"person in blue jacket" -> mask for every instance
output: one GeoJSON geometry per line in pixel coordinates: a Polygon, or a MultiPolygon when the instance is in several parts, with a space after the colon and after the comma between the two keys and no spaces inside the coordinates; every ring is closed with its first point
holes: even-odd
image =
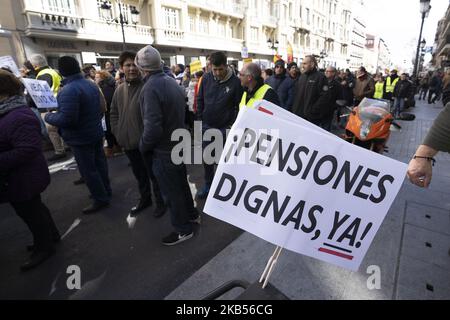
{"type": "Polygon", "coordinates": [[[72,149],[81,174],[84,179],[94,201],[91,205],[83,209],[83,213],[87,214],[94,213],[108,206],[110,202],[112,193],[109,180],[107,163],[103,148],[103,130],[101,122],[102,116],[100,101],[100,90],[94,82],[85,79],[81,73],[79,62],[72,57],[64,56],[58,60],[60,74],[64,77],[63,88],[57,96],[58,112],[48,113],[45,117],[46,122],[59,128],[59,132],[65,141],[72,149]]]}

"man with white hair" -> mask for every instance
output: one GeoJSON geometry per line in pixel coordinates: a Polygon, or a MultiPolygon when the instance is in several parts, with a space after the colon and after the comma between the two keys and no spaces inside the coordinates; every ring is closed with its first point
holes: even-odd
{"type": "Polygon", "coordinates": [[[173,164],[171,157],[172,148],[178,143],[170,138],[174,130],[184,129],[185,107],[185,94],[183,88],[178,85],[175,79],[168,76],[163,72],[160,54],[156,49],[149,45],[138,51],[135,60],[135,65],[145,73],[144,84],[140,96],[140,105],[144,127],[142,136],[140,140],[139,147],[147,167],[151,168],[171,213],[171,222],[175,231],[162,239],[163,245],[171,246],[190,239],[194,235],[193,228],[193,223],[198,223],[200,216],[194,205],[189,185],[187,179],[186,164],[173,164]]]}
{"type": "MultiPolygon", "coordinates": [[[[60,86],[62,79],[58,72],[53,69],[49,67],[46,59],[43,55],[39,54],[35,54],[30,57],[30,61],[37,74],[36,79],[46,81],[51,89],[55,97],[57,96],[60,86]]],[[[48,134],[51,142],[54,148],[55,154],[47,159],[48,162],[59,160],[65,158],[66,154],[63,140],[58,133],[58,128],[47,123],[46,124],[48,134]]],[[[46,113],[41,116],[45,117],[46,113]]]]}

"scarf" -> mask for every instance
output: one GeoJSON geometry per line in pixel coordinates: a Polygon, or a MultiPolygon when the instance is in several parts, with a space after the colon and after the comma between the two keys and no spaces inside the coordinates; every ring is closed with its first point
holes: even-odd
{"type": "Polygon", "coordinates": [[[25,97],[20,95],[16,95],[8,98],[7,99],[0,102],[0,115],[4,115],[12,110],[20,107],[27,106],[27,103],[25,97]]]}

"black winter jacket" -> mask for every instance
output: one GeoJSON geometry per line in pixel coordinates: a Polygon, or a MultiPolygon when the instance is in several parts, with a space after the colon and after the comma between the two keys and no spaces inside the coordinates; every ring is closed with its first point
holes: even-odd
{"type": "Polygon", "coordinates": [[[185,112],[185,95],[183,90],[174,79],[168,76],[162,71],[153,74],[148,77],[140,93],[140,105],[144,127],[143,133],[139,144],[139,148],[142,154],[157,151],[170,152],[178,142],[171,140],[172,132],[177,129],[184,128],[185,112]]]}
{"type": "Polygon", "coordinates": [[[309,121],[315,121],[323,119],[326,115],[328,110],[329,97],[328,82],[325,75],[316,70],[314,70],[308,73],[303,73],[298,80],[296,84],[294,98],[293,108],[292,112],[297,115],[309,121]]]}
{"type": "Polygon", "coordinates": [[[216,80],[211,72],[205,74],[200,85],[197,98],[197,115],[208,127],[213,128],[222,129],[231,126],[235,119],[239,108],[239,104],[242,97],[243,91],[240,81],[229,68],[228,72],[229,72],[225,80],[221,81],[216,80]]]}

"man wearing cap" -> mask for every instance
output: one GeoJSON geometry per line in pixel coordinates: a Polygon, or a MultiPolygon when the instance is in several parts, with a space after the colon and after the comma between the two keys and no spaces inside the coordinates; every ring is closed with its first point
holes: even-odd
{"type": "MultiPolygon", "coordinates": [[[[283,86],[284,81],[285,83],[287,79],[285,64],[284,60],[280,60],[282,59],[276,61],[274,69],[274,74],[267,79],[266,82],[278,95],[280,102],[282,108],[287,109],[287,105],[286,107],[285,104],[287,101],[287,94],[285,94],[285,91],[282,86],[283,86]]],[[[289,87],[290,83],[289,84],[287,87],[289,87]]]]}
{"type": "Polygon", "coordinates": [[[294,95],[294,90],[295,84],[298,79],[300,75],[300,70],[295,62],[292,62],[287,65],[287,74],[285,80],[281,84],[278,90],[278,94],[280,101],[282,107],[287,110],[291,111],[293,103],[294,95]]]}
{"type": "Polygon", "coordinates": [[[72,149],[81,174],[84,179],[93,199],[93,203],[82,210],[86,214],[94,213],[108,206],[112,195],[108,173],[107,161],[103,149],[103,130],[101,122],[102,116],[100,104],[101,97],[99,87],[92,81],[86,80],[82,74],[78,61],[68,56],[63,56],[58,60],[59,70],[64,79],[63,88],[57,96],[58,110],[54,113],[48,113],[45,117],[45,121],[59,128],[59,132],[64,140],[72,149]]]}
{"type": "Polygon", "coordinates": [[[176,129],[184,129],[185,107],[185,95],[183,89],[177,84],[176,80],[168,76],[163,72],[160,54],[156,49],[149,45],[138,51],[135,60],[135,65],[145,73],[144,84],[140,96],[140,105],[144,127],[142,136],[139,143],[139,147],[147,166],[151,167],[171,213],[171,223],[175,230],[162,240],[163,245],[171,246],[192,238],[193,234],[193,223],[199,223],[199,212],[195,209],[187,178],[185,163],[173,164],[171,157],[172,148],[178,143],[170,138],[176,129]]]}

